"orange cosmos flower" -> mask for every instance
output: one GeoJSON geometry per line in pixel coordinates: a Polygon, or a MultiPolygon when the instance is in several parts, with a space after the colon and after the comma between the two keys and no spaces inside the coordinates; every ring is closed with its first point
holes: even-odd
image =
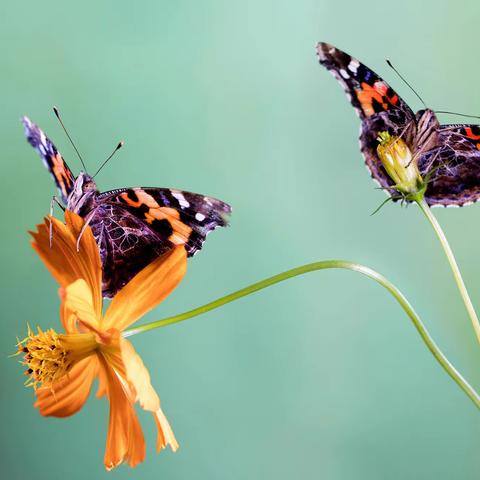
{"type": "Polygon", "coordinates": [[[182,279],[186,270],[186,251],[181,245],[153,262],[135,276],[114,298],[104,314],[102,310],[101,263],[98,249],[90,228],[84,229],[77,252],[77,240],[85,223],[80,217],[67,211],[65,215],[66,224],[51,217],[53,229],[52,247],[50,247],[49,220],[38,226],[38,232],[32,232],[34,248],[60,285],[61,306],[60,314],[65,333],[58,333],[52,330],[34,332],[29,329],[27,338],[19,343],[19,352],[25,353],[23,363],[27,366],[28,384],[35,388],[37,399],[35,405],[43,416],[66,417],[79,411],[88,397],[94,378],[99,378],[98,398],[106,394],[110,404],[110,415],[104,462],[108,471],[125,461],[132,467],[143,461],[145,456],[145,442],[139,422],[133,406],[137,400],[145,410],[152,412],[158,429],[157,452],[169,445],[174,452],[178,445],[171,428],[160,407],[159,397],[151,385],[149,373],[130,342],[121,336],[121,332],[169,295],[182,279]]]}

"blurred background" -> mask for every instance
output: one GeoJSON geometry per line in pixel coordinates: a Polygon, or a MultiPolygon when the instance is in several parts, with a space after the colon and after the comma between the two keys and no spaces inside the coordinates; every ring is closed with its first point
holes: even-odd
{"type": "MultiPolygon", "coordinates": [[[[31,248],[27,232],[47,214],[54,186],[36,153],[26,144],[19,118],[27,113],[54,141],[75,173],[81,167],[50,108],[57,105],[91,172],[95,170],[121,138],[127,144],[97,178],[100,190],[129,186],[173,187],[213,195],[234,205],[231,228],[212,233],[200,254],[191,260],[185,281],[168,300],[143,320],[150,321],[194,307],[270,275],[307,262],[331,258],[354,259],[380,271],[400,287],[413,304],[449,358],[475,386],[480,387],[479,350],[444,256],[431,230],[417,208],[389,204],[373,217],[369,214],[385,199],[365,170],[357,142],[359,122],[336,81],[317,63],[314,46],[319,39],[330,42],[359,58],[385,78],[416,111],[422,105],[384,62],[387,56],[432,108],[475,114],[480,113],[478,47],[480,6],[477,0],[449,1],[359,2],[251,0],[233,1],[204,0],[37,2],[0,3],[2,191],[1,291],[3,311],[0,334],[2,477],[12,479],[106,478],[103,459],[108,419],[108,402],[92,398],[78,415],[66,420],[42,418],[33,407],[33,391],[23,387],[22,367],[10,356],[28,323],[46,328],[59,326],[57,286],[31,248]]],[[[151,415],[138,411],[147,441],[147,460],[134,471],[123,465],[108,476],[117,479],[266,479],[316,478],[342,480],[479,478],[479,412],[434,360],[401,309],[381,287],[355,273],[328,270],[295,279],[184,323],[133,337],[133,343],[145,361],[182,448],[155,455],[155,433],[151,415]]],[[[475,305],[480,306],[480,205],[435,211],[454,248],[475,305]]],[[[443,116],[443,122],[459,122],[462,118],[443,116]]]]}

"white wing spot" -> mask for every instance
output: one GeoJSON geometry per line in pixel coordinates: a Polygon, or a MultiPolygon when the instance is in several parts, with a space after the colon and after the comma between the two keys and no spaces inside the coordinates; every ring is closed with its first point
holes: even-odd
{"type": "Polygon", "coordinates": [[[339,71],[341,75],[344,79],[349,79],[350,77],[350,76],[346,70],[342,69],[339,70],[339,71]]]}
{"type": "Polygon", "coordinates": [[[45,145],[46,145],[47,141],[46,143],[46,137],[43,131],[40,130],[40,144],[45,145]]]}
{"type": "Polygon", "coordinates": [[[348,69],[355,74],[357,73],[358,68],[360,64],[359,64],[358,60],[354,59],[352,59],[348,66],[348,69]]]}
{"type": "Polygon", "coordinates": [[[200,213],[196,213],[195,218],[196,220],[201,222],[206,218],[204,214],[200,213]]]}
{"type": "Polygon", "coordinates": [[[172,196],[176,198],[178,201],[181,208],[187,208],[190,206],[189,202],[188,202],[180,191],[172,190],[171,189],[172,196]]]}

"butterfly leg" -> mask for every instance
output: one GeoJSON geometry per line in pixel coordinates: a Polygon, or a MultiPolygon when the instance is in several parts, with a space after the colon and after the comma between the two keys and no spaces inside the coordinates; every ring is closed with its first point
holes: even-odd
{"type": "Polygon", "coordinates": [[[93,217],[94,210],[85,220],[84,224],[81,229],[77,239],[76,248],[78,253],[80,250],[80,241],[86,229],[89,225],[90,222],[93,217]]]}
{"type": "Polygon", "coordinates": [[[49,240],[50,248],[52,248],[53,232],[53,226],[52,221],[51,219],[53,215],[54,205],[56,204],[64,211],[66,210],[65,209],[56,196],[53,196],[51,201],[50,204],[49,225],[49,240]]]}

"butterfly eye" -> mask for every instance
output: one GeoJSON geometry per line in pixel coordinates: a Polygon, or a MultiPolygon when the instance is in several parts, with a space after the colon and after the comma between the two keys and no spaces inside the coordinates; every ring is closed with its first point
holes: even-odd
{"type": "Polygon", "coordinates": [[[96,189],[96,184],[92,177],[86,174],[82,174],[77,178],[78,185],[79,183],[78,188],[81,193],[84,193],[97,190],[96,189]]]}

